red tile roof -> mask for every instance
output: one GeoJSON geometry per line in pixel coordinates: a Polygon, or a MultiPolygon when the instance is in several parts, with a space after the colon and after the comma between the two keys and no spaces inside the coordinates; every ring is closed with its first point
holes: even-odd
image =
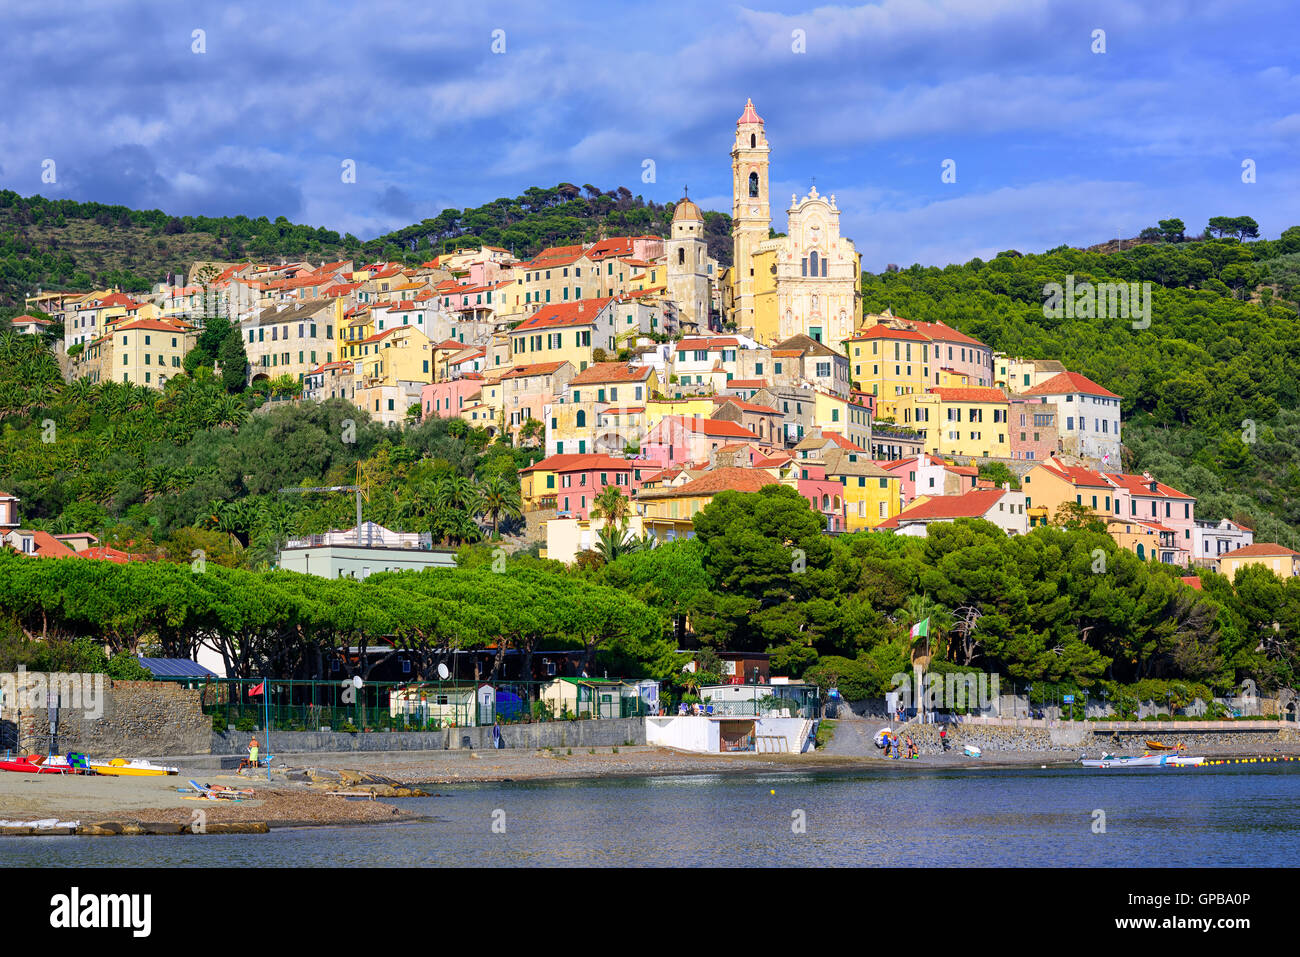
{"type": "Polygon", "coordinates": [[[921,321],[913,321],[909,320],[909,324],[913,325],[918,331],[936,341],[950,342],[987,347],[980,341],[964,334],[941,322],[932,323],[921,321]]]}
{"type": "Polygon", "coordinates": [[[1068,481],[1075,486],[1081,486],[1101,488],[1111,488],[1111,485],[1103,474],[1086,468],[1067,466],[1053,458],[1040,463],[1046,468],[1068,481]]]}
{"type": "Polygon", "coordinates": [[[121,332],[131,330],[158,331],[162,332],[181,333],[185,332],[189,327],[183,327],[152,319],[141,319],[116,326],[113,332],[121,332]]]}
{"type": "Polygon", "coordinates": [[[939,387],[928,389],[929,393],[938,395],[945,402],[977,402],[1004,403],[1008,401],[1006,396],[1000,389],[985,387],[939,387]]]}
{"type": "Polygon", "coordinates": [[[1276,543],[1256,543],[1216,556],[1220,559],[1232,557],[1272,557],[1295,556],[1300,555],[1299,553],[1276,543]]]}
{"type": "Polygon", "coordinates": [[[909,329],[894,329],[882,324],[877,324],[867,329],[861,330],[851,338],[855,340],[872,339],[899,339],[926,342],[930,341],[927,336],[909,329]]]}
{"type": "Polygon", "coordinates": [[[725,467],[712,470],[699,477],[680,486],[669,488],[657,489],[643,497],[650,498],[685,497],[716,494],[728,490],[743,492],[756,492],[767,485],[778,484],[771,474],[761,469],[730,467],[725,467]]]}
{"type": "Polygon", "coordinates": [[[685,431],[695,432],[711,436],[729,437],[748,440],[759,441],[759,437],[739,424],[725,420],[698,418],[680,415],[664,416],[663,421],[672,420],[685,431]]]}
{"type": "Polygon", "coordinates": [[[590,324],[613,301],[613,297],[603,297],[579,300],[569,303],[554,304],[545,306],[532,316],[520,323],[513,332],[529,331],[537,329],[590,324]]]}
{"type": "Polygon", "coordinates": [[[1146,479],[1140,475],[1121,473],[1104,473],[1105,477],[1115,484],[1127,490],[1132,494],[1144,496],[1154,496],[1181,499],[1195,500],[1193,497],[1154,480],[1146,479]],[[1154,491],[1149,487],[1153,481],[1156,487],[1154,491]]]}
{"type": "Polygon", "coordinates": [[[674,350],[680,351],[715,350],[715,349],[732,348],[738,346],[738,340],[732,337],[701,337],[697,338],[682,339],[674,344],[674,350]]]}
{"type": "Polygon", "coordinates": [[[907,509],[877,526],[883,528],[897,528],[900,524],[917,520],[950,520],[966,517],[983,517],[1006,493],[1001,489],[973,489],[961,495],[953,496],[937,496],[907,509]]]}
{"type": "Polygon", "coordinates": [[[570,386],[597,383],[639,382],[647,379],[653,372],[653,367],[646,365],[631,365],[619,362],[594,363],[579,373],[570,381],[570,386]]]}
{"type": "Polygon", "coordinates": [[[556,362],[548,362],[514,366],[508,371],[502,374],[499,378],[503,380],[508,379],[545,375],[551,375],[567,363],[567,359],[556,362]]]}
{"type": "Polygon", "coordinates": [[[584,471],[596,469],[613,470],[628,470],[645,464],[641,460],[621,459],[597,453],[567,453],[550,456],[524,469],[520,470],[521,474],[540,470],[545,471],[584,471]]]}
{"type": "Polygon", "coordinates": [[[1117,398],[1121,397],[1105,389],[1086,377],[1077,373],[1065,372],[1057,375],[1023,392],[1024,395],[1037,395],[1086,394],[1109,398],[1117,398]]]}

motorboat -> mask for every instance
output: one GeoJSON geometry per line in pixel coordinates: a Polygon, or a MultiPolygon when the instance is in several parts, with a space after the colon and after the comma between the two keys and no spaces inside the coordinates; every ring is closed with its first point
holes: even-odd
{"type": "MultiPolygon", "coordinates": [[[[91,772],[111,776],[154,776],[175,775],[179,773],[178,768],[156,765],[144,759],[131,760],[116,758],[107,761],[86,759],[82,756],[77,756],[83,760],[91,772]]],[[[52,756],[47,761],[48,765],[61,768],[66,771],[85,773],[80,769],[81,761],[74,764],[65,756],[52,756]]]]}

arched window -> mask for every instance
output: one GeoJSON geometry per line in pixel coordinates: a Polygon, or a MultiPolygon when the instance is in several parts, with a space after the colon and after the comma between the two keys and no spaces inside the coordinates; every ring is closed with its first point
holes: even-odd
{"type": "Polygon", "coordinates": [[[1142,543],[1137,544],[1137,556],[1140,560],[1145,558],[1144,547],[1142,543]]]}
{"type": "Polygon", "coordinates": [[[679,247],[678,252],[678,264],[683,265],[685,261],[684,251],[684,247],[679,247]]]}
{"type": "Polygon", "coordinates": [[[815,250],[809,254],[810,274],[814,277],[818,275],[818,263],[819,259],[818,254],[815,250]]]}
{"type": "Polygon", "coordinates": [[[756,197],[759,195],[758,176],[756,172],[751,172],[749,178],[749,197],[756,197]]]}
{"type": "Polygon", "coordinates": [[[751,134],[750,141],[751,148],[756,148],[756,134],[751,134]]]}
{"type": "Polygon", "coordinates": [[[580,428],[585,427],[586,421],[585,410],[578,410],[576,414],[576,426],[580,428]]]}

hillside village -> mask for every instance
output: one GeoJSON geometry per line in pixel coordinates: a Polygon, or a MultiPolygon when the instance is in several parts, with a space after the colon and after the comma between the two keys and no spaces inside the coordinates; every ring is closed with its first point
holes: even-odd
{"type": "MultiPolygon", "coordinates": [[[[674,207],[670,236],[620,236],[543,250],[527,260],[489,245],[440,255],[414,267],[392,262],[193,263],[184,277],[169,277],[141,296],[109,289],[39,293],[26,301],[34,315],[13,320],[14,331],[32,333],[61,322],[65,333],[56,348],[67,381],[124,382],[161,391],[183,368],[209,317],[221,316],[237,327],[249,365],[248,383],[280,403],[346,399],[375,421],[395,427],[430,418],[458,419],[496,439],[543,448],[544,458],[519,473],[527,537],[542,544],[541,556],[571,563],[593,546],[609,521],[623,537],[661,542],[692,536],[692,520],[719,492],[786,484],[808,500],[829,535],[869,530],[924,537],[931,523],[983,517],[1013,536],[1045,523],[1099,522],[1122,549],[1167,564],[1231,571],[1243,564],[1262,564],[1284,577],[1296,574],[1299,555],[1222,516],[1196,516],[1196,499],[1148,474],[1125,473],[1119,396],[1049,357],[1006,355],[942,322],[923,322],[890,312],[862,315],[860,257],[840,229],[835,195],[791,196],[785,234],[774,233],[768,183],[770,150],[764,121],[749,101],[736,123],[733,147],[733,263],[724,268],[708,254],[702,210],[685,194],[674,207]],[[625,515],[614,516],[596,498],[613,486],[629,499],[625,515]]],[[[23,530],[17,498],[0,494],[0,525],[6,542],[27,555],[78,554],[124,561],[132,556],[100,548],[92,537],[23,530]]]]}

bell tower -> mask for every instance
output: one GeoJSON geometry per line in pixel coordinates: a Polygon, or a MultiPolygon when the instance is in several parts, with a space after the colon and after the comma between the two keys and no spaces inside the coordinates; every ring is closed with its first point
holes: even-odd
{"type": "Polygon", "coordinates": [[[733,256],[732,281],[735,310],[732,320],[742,329],[754,327],[754,274],[753,255],[758,245],[768,239],[771,221],[768,178],[770,150],[765,136],[764,123],[749,98],[737,123],[735,140],[731,154],[733,171],[733,256]]]}

